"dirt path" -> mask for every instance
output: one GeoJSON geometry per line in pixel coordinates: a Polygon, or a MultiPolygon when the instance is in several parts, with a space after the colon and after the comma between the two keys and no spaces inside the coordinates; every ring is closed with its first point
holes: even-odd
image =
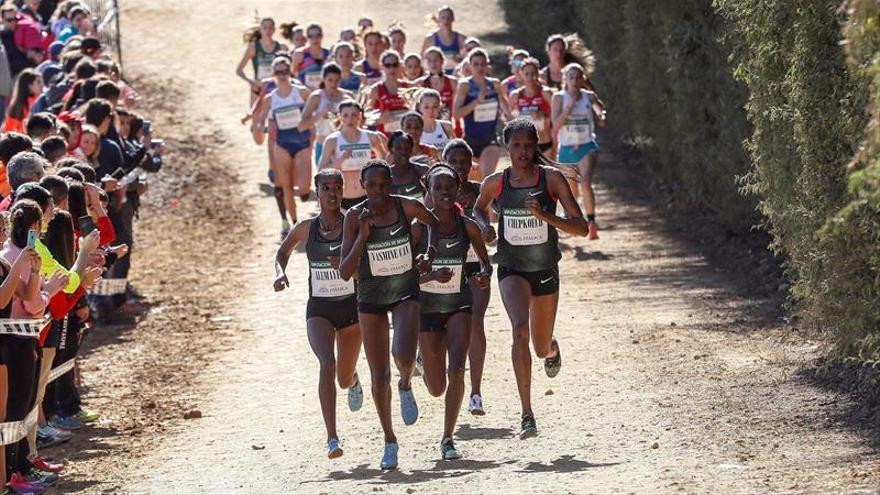
{"type": "MultiPolygon", "coordinates": [[[[277,296],[271,289],[271,260],[277,245],[278,220],[273,201],[258,190],[266,171],[263,149],[255,147],[237,121],[245,107],[243,83],[233,77],[233,68],[242,51],[238,33],[254,17],[254,8],[279,20],[318,21],[330,36],[361,15],[371,15],[381,27],[392,18],[401,19],[411,32],[421,33],[423,14],[440,2],[420,2],[409,12],[385,0],[333,2],[123,2],[126,69],[135,76],[169,70],[183,95],[175,131],[197,127],[223,136],[216,167],[238,172],[241,196],[250,206],[251,238],[229,239],[228,250],[239,253],[238,259],[220,267],[229,286],[218,319],[230,318],[222,350],[214,353],[187,397],[205,416],[199,420],[177,421],[126,464],[126,477],[90,486],[85,491],[204,493],[401,491],[488,492],[706,492],[820,492],[877,488],[880,460],[873,446],[842,423],[850,404],[845,398],[808,386],[795,372],[817,352],[818,344],[788,330],[769,324],[763,301],[748,299],[694,250],[667,236],[656,211],[613,192],[634,174],[607,152],[601,156],[603,186],[599,190],[603,239],[597,242],[563,239],[562,288],[557,330],[566,361],[559,378],[547,380],[536,360],[533,386],[540,437],[525,442],[513,438],[518,424],[518,403],[509,356],[509,330],[496,285],[487,318],[488,355],[484,393],[488,414],[481,419],[462,414],[457,439],[466,459],[455,463],[438,460],[443,401],[430,398],[420,383],[414,388],[423,415],[415,426],[407,428],[395,417],[401,447],[400,472],[382,473],[377,468],[382,439],[369,394],[361,411],[351,414],[340,404],[339,425],[346,456],[333,462],[325,458],[324,433],[317,401],[317,366],[306,341],[303,318],[305,290],[291,290],[277,296]]],[[[458,28],[476,36],[504,29],[500,11],[457,6],[458,28]]],[[[292,287],[305,288],[305,271],[292,271],[292,287]]],[[[211,333],[193,332],[196,343],[211,341],[211,333]]],[[[364,358],[358,366],[369,387],[364,358]]]]}

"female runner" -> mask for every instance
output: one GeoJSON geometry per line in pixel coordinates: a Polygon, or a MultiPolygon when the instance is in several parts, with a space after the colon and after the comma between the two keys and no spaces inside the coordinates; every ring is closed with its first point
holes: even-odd
{"type": "Polygon", "coordinates": [[[339,66],[331,62],[324,66],[322,73],[322,79],[319,85],[320,89],[314,90],[306,102],[303,112],[303,117],[299,127],[300,130],[309,129],[314,129],[315,137],[315,164],[320,163],[322,152],[323,143],[327,136],[335,132],[333,122],[337,120],[338,112],[338,105],[344,100],[353,98],[353,94],[339,87],[342,72],[339,66]]]}
{"type": "MultiPolygon", "coordinates": [[[[419,300],[421,325],[419,336],[419,346],[422,356],[425,383],[430,394],[437,397],[446,392],[443,434],[440,447],[442,458],[448,460],[462,458],[452,440],[465,391],[464,376],[469,345],[471,340],[472,303],[471,290],[467,283],[469,278],[480,287],[488,289],[492,272],[492,267],[478,226],[469,218],[465,216],[456,201],[460,190],[460,177],[449,165],[437,164],[427,174],[427,183],[433,203],[432,211],[439,219],[437,253],[432,264],[421,266],[421,292],[419,300]],[[471,246],[477,255],[481,267],[477,274],[469,274],[465,269],[465,262],[471,246]],[[447,352],[449,361],[446,366],[447,352]]],[[[420,224],[414,227],[414,237],[420,238],[422,229],[420,224]]]]}
{"type": "Polygon", "coordinates": [[[552,100],[553,127],[559,147],[558,160],[561,164],[576,167],[581,175],[580,185],[589,226],[589,239],[593,240],[598,239],[598,229],[595,219],[595,197],[592,185],[592,178],[596,168],[599,149],[595,139],[595,127],[605,127],[605,113],[604,106],[594,93],[583,88],[584,69],[580,65],[572,63],[564,68],[565,90],[556,93],[552,100]]]}
{"type": "Polygon", "coordinates": [[[389,164],[391,168],[393,186],[392,188],[393,194],[414,199],[422,200],[426,192],[423,182],[424,177],[428,170],[428,166],[412,161],[412,153],[414,140],[411,136],[403,131],[396,131],[391,134],[388,142],[389,152],[389,164]]]}
{"type": "Polygon", "coordinates": [[[358,321],[355,280],[342,280],[338,268],[342,231],[343,214],[339,208],[343,189],[343,175],[336,169],[321,170],[314,178],[320,209],[318,216],[298,223],[278,249],[276,256],[274,288],[277,293],[290,285],[286,272],[289,258],[295,248],[304,242],[309,266],[309,297],[306,310],[306,326],[310,345],[320,364],[319,387],[319,398],[327,434],[328,457],[332,459],[343,455],[336,429],[336,393],[334,376],[341,388],[348,389],[348,404],[351,411],[359,411],[363,402],[363,392],[356,370],[361,343],[361,336],[358,321]],[[338,349],[339,359],[334,355],[334,344],[338,349]]]}
{"type": "Polygon", "coordinates": [[[501,91],[499,80],[487,76],[489,57],[483,49],[475,49],[469,53],[468,58],[472,72],[472,76],[461,81],[456,92],[453,116],[464,120],[464,137],[473,150],[475,156],[479,162],[481,177],[486,177],[495,171],[501,149],[497,141],[496,128],[500,110],[506,120],[510,120],[510,113],[506,101],[498,97],[501,91]]]}
{"type": "Polygon", "coordinates": [[[293,52],[292,59],[293,67],[295,68],[294,75],[307,87],[311,90],[319,89],[320,84],[322,80],[322,69],[324,65],[328,60],[330,52],[328,49],[322,47],[323,33],[321,26],[314,24],[310,24],[306,29],[306,34],[308,41],[308,45],[297,49],[293,52]]]}
{"type": "Polygon", "coordinates": [[[540,64],[535,58],[527,58],[521,65],[520,71],[523,85],[510,94],[509,101],[514,115],[528,119],[534,123],[539,133],[539,149],[545,153],[550,153],[553,147],[552,136],[551,108],[552,92],[548,87],[543,86],[539,78],[540,64]]]}
{"type": "Polygon", "coordinates": [[[449,141],[455,137],[453,126],[450,122],[444,120],[440,120],[442,112],[442,102],[440,93],[433,89],[425,88],[418,91],[416,95],[415,104],[417,112],[422,116],[423,122],[423,126],[419,143],[440,150],[444,148],[449,141]]]}
{"type": "Polygon", "coordinates": [[[329,135],[324,142],[324,148],[319,165],[319,169],[335,168],[341,171],[345,179],[341,203],[341,207],[346,210],[365,200],[366,194],[360,182],[360,176],[361,168],[372,158],[386,155],[384,138],[381,134],[362,128],[364,112],[360,104],[353,100],[346,100],[339,104],[339,114],[341,125],[339,130],[329,135]]]}
{"type": "Polygon", "coordinates": [[[261,81],[272,76],[272,62],[277,54],[283,50],[283,46],[273,39],[275,31],[275,23],[273,18],[262,18],[259,25],[248,30],[243,37],[247,45],[245,52],[236,69],[236,75],[249,84],[251,90],[250,95],[251,106],[261,93],[262,87],[261,81]],[[254,79],[248,78],[244,72],[244,68],[250,62],[254,69],[254,79]]]}
{"type": "Polygon", "coordinates": [[[308,41],[304,31],[303,26],[299,25],[294,21],[290,23],[282,23],[280,26],[281,33],[283,38],[291,42],[294,51],[305,46],[308,41]]]}
{"type": "MultiPolygon", "coordinates": [[[[485,415],[481,390],[481,385],[486,353],[486,341],[484,321],[491,294],[490,286],[483,287],[471,276],[480,271],[481,267],[476,252],[469,249],[465,265],[465,272],[468,276],[472,300],[471,337],[469,351],[471,389],[468,410],[473,415],[485,415]]],[[[462,207],[465,215],[473,220],[473,209],[480,191],[480,183],[468,180],[473,161],[473,152],[463,139],[454,139],[447,144],[443,151],[443,161],[449,164],[459,176],[460,186],[456,202],[462,207]]]]}
{"type": "Polygon", "coordinates": [[[400,119],[408,110],[405,100],[401,96],[400,89],[409,87],[407,83],[398,79],[397,75],[400,64],[400,58],[396,52],[390,50],[383,53],[381,58],[384,76],[383,80],[373,84],[370,90],[369,102],[372,109],[381,113],[377,121],[377,130],[388,136],[393,132],[400,129],[400,119]]]}
{"type": "Polygon", "coordinates": [[[439,160],[439,148],[421,143],[425,124],[424,118],[418,112],[410,111],[405,114],[401,119],[401,126],[403,131],[411,137],[413,145],[411,152],[413,161],[421,163],[430,164],[439,160]]]}
{"type": "Polygon", "coordinates": [[[550,63],[542,69],[540,74],[544,85],[557,90],[563,89],[564,83],[563,67],[571,63],[577,63],[585,68],[586,76],[581,82],[583,88],[595,92],[595,89],[589,77],[595,66],[595,58],[592,53],[585,45],[582,39],[576,34],[553,34],[548,37],[545,45],[545,49],[550,63]]]}
{"type": "Polygon", "coordinates": [[[355,47],[351,43],[345,42],[338,42],[333,49],[333,58],[340,68],[342,72],[340,78],[339,87],[355,94],[359,92],[362,87],[366,87],[366,77],[362,73],[354,71],[355,47]]]}
{"type": "Polygon", "coordinates": [[[355,65],[355,69],[359,72],[364,74],[367,80],[367,85],[372,85],[381,80],[383,76],[382,67],[383,54],[386,49],[383,35],[377,31],[368,30],[362,34],[365,54],[364,58],[355,65]]]}
{"type": "Polygon", "coordinates": [[[406,36],[403,24],[395,23],[388,28],[388,37],[390,41],[390,49],[398,53],[399,57],[404,57],[406,41],[406,36]]]}
{"type": "Polygon", "coordinates": [[[430,16],[430,20],[437,25],[437,29],[423,40],[422,53],[423,57],[429,48],[435,47],[441,50],[445,58],[444,72],[448,75],[452,75],[456,67],[466,53],[464,50],[465,44],[466,36],[460,33],[456,32],[453,28],[455,17],[453,9],[449,6],[441,6],[435,15],[430,16]]]}
{"type": "Polygon", "coordinates": [[[521,438],[535,437],[537,430],[531,403],[531,360],[529,345],[531,339],[537,356],[544,359],[545,372],[552,378],[558,374],[562,362],[558,343],[553,337],[558,300],[559,277],[558,262],[560,258],[557,229],[579,236],[585,236],[589,228],[562,172],[543,165],[551,163],[538,149],[538,132],[533,122],[520,118],[507,123],[502,134],[511,160],[511,167],[484,179],[474,210],[475,219],[480,226],[485,243],[496,239],[496,233],[489,221],[489,207],[493,204],[498,216],[499,233],[497,254],[499,287],[513,330],[512,360],[522,407],[521,438]],[[557,200],[567,213],[565,218],[556,215],[557,200]]]}
{"type": "Polygon", "coordinates": [[[511,93],[518,88],[523,86],[524,82],[522,76],[521,70],[524,60],[529,59],[529,54],[526,50],[509,48],[509,54],[511,74],[501,82],[502,94],[507,101],[509,106],[513,108],[515,102],[510,97],[511,93]]]}
{"type": "Polygon", "coordinates": [[[403,57],[404,63],[404,77],[409,83],[413,84],[423,77],[425,73],[421,57],[416,53],[412,52],[407,54],[403,57]]]}
{"type": "Polygon", "coordinates": [[[311,158],[310,132],[299,128],[301,122],[304,103],[309,95],[309,89],[291,80],[291,62],[285,57],[276,57],[272,64],[276,88],[263,97],[257,120],[261,124],[269,114],[276,130],[275,157],[278,173],[276,179],[278,186],[282,188],[284,203],[291,220],[296,223],[296,206],[294,196],[294,184],[298,184],[301,197],[308,197],[310,190],[311,158]]]}
{"type": "Polygon", "coordinates": [[[391,350],[400,375],[398,386],[401,403],[401,414],[406,425],[413,425],[418,420],[418,408],[413,394],[411,381],[417,348],[419,324],[418,287],[419,276],[413,252],[410,223],[415,219],[428,226],[428,238],[426,250],[419,258],[423,262],[432,263],[436,254],[438,220],[420,201],[391,194],[392,186],[392,170],[383,160],[371,160],[362,168],[361,181],[368,198],[345,214],[340,274],[346,281],[358,272],[358,310],[364,349],[371,371],[372,393],[384,434],[385,446],[380,466],[383,470],[397,468],[398,446],[391,419],[391,398],[389,352],[389,332],[388,311],[392,314],[394,333],[391,350]]]}

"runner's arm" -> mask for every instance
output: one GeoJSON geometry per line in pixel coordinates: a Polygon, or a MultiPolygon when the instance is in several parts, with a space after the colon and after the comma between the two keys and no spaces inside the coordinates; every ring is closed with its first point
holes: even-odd
{"type": "Polygon", "coordinates": [[[604,103],[602,102],[594,92],[590,91],[590,94],[592,103],[591,107],[593,112],[596,117],[596,123],[598,127],[603,128],[607,126],[607,115],[604,103]]]}
{"type": "Polygon", "coordinates": [[[312,92],[308,97],[305,104],[300,122],[297,128],[298,131],[303,132],[313,127],[319,118],[317,114],[317,111],[320,100],[320,90],[312,92]]]}
{"type": "MultiPolygon", "coordinates": [[[[502,114],[504,117],[505,121],[512,120],[512,116],[510,108],[508,101],[506,97],[502,98],[498,98],[499,104],[501,108],[502,114]]],[[[498,80],[492,81],[496,91],[496,94],[501,95],[503,90],[502,86],[498,80]]]]}
{"type": "Polygon", "coordinates": [[[297,223],[284,239],[276,252],[275,265],[275,290],[280,291],[289,285],[286,275],[286,269],[288,265],[289,258],[295,248],[308,237],[309,228],[313,219],[309,219],[297,223]]]}
{"type": "Polygon", "coordinates": [[[466,81],[459,82],[457,87],[453,105],[453,117],[456,119],[463,119],[474,111],[481,101],[482,93],[472,102],[466,105],[464,103],[469,85],[470,84],[466,81]]]}
{"type": "Polygon", "coordinates": [[[437,228],[439,225],[439,221],[433,212],[429,211],[421,201],[415,199],[405,198],[401,198],[402,205],[407,218],[411,220],[415,219],[426,226],[428,230],[428,240],[425,254],[428,261],[433,261],[436,251],[436,245],[439,238],[439,232],[437,228]]]}
{"type": "MultiPolygon", "coordinates": [[[[577,236],[586,236],[588,232],[588,225],[565,177],[558,170],[547,168],[546,172],[548,192],[557,197],[565,210],[568,218],[562,218],[553,213],[545,211],[539,208],[531,210],[540,218],[556,228],[577,236]]],[[[527,202],[532,201],[537,202],[536,198],[526,198],[527,202]]]]}
{"type": "Polygon", "coordinates": [[[247,65],[256,55],[256,51],[254,42],[249,42],[244,54],[236,69],[236,75],[249,84],[252,88],[259,83],[258,81],[249,79],[244,73],[244,69],[247,65]]]}
{"type": "Polygon", "coordinates": [[[318,167],[319,171],[326,168],[339,168],[343,159],[335,160],[335,154],[337,143],[337,139],[334,137],[327,137],[323,144],[323,149],[318,167]]]}
{"type": "Polygon", "coordinates": [[[351,208],[346,212],[343,227],[343,240],[340,253],[341,257],[339,268],[340,276],[346,281],[351,279],[355,275],[364,252],[369,232],[362,232],[360,227],[361,223],[359,218],[364,210],[360,208],[351,208]]]}
{"type": "Polygon", "coordinates": [[[489,242],[493,239],[485,239],[488,231],[491,229],[491,237],[494,238],[495,234],[490,221],[489,207],[494,199],[497,189],[499,180],[501,180],[501,173],[497,172],[487,177],[484,180],[480,188],[480,192],[477,198],[473,209],[475,222],[483,234],[484,241],[489,242]]]}

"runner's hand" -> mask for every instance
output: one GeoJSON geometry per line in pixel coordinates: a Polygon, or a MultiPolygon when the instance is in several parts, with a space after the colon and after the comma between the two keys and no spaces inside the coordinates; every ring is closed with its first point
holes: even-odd
{"type": "Polygon", "coordinates": [[[486,243],[491,243],[496,239],[497,235],[495,230],[492,225],[487,225],[485,229],[481,229],[482,240],[486,243]]]}
{"type": "Polygon", "coordinates": [[[431,273],[433,277],[432,264],[427,255],[425,254],[421,254],[416,257],[418,271],[422,274],[426,274],[431,273]]]}
{"type": "Polygon", "coordinates": [[[339,269],[340,257],[336,256],[328,256],[328,260],[332,269],[338,270],[339,269]]]}
{"type": "Polygon", "coordinates": [[[485,290],[489,288],[491,279],[491,273],[481,271],[474,275],[478,286],[481,290],[485,290]]]}
{"type": "Polygon", "coordinates": [[[436,281],[442,283],[446,283],[450,281],[454,273],[451,269],[447,267],[443,267],[432,272],[432,278],[436,281]]]}
{"type": "Polygon", "coordinates": [[[262,83],[259,81],[251,81],[250,83],[251,89],[254,93],[258,94],[262,93],[262,83]]]}
{"type": "Polygon", "coordinates": [[[286,274],[281,274],[276,277],[274,284],[274,291],[279,292],[290,286],[289,285],[289,281],[286,274]]]}
{"type": "Polygon", "coordinates": [[[544,211],[541,207],[541,205],[538,199],[530,196],[524,200],[524,207],[530,211],[535,217],[539,219],[543,219],[545,215],[544,211]]]}
{"type": "Polygon", "coordinates": [[[369,236],[370,232],[370,228],[375,224],[373,213],[367,208],[363,208],[358,216],[359,230],[360,235],[365,236],[369,236]]]}

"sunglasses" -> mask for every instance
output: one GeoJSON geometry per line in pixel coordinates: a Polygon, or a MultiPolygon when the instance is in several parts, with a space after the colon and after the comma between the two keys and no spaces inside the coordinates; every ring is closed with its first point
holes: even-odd
{"type": "Polygon", "coordinates": [[[512,65],[517,68],[522,66],[524,61],[521,59],[515,59],[514,61],[513,59],[512,65]]]}
{"type": "Polygon", "coordinates": [[[396,68],[400,66],[400,63],[398,62],[391,62],[387,63],[383,63],[383,67],[388,68],[396,68]]]}
{"type": "Polygon", "coordinates": [[[13,17],[9,18],[10,17],[4,17],[3,20],[5,22],[14,23],[12,22],[17,22],[17,18],[13,17]]]}
{"type": "Polygon", "coordinates": [[[283,68],[279,69],[276,69],[272,72],[276,75],[285,75],[290,73],[290,69],[288,68],[283,68]]]}

